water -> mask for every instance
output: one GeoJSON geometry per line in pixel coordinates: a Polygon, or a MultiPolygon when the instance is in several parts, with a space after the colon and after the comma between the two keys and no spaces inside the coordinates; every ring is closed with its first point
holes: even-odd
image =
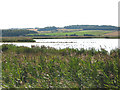
{"type": "MultiPolygon", "coordinates": [[[[53,47],[57,49],[69,48],[80,49],[82,48],[87,49],[95,48],[96,50],[100,50],[102,48],[108,51],[109,53],[110,51],[110,50],[118,48],[120,48],[118,44],[118,39],[33,39],[37,42],[30,43],[26,42],[27,43],[3,43],[6,44],[13,44],[19,46],[24,46],[31,47],[31,45],[35,45],[40,46],[44,45],[45,46],[53,47]]],[[[2,44],[1,42],[0,45],[2,44]]]]}

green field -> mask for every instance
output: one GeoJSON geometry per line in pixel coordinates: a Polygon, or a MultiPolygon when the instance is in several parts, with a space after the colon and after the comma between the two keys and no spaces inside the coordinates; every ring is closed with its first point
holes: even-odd
{"type": "Polygon", "coordinates": [[[82,50],[73,49],[69,49],[69,48],[57,50],[53,48],[43,46],[41,47],[35,47],[31,48],[20,46],[22,47],[11,45],[2,45],[2,47],[0,47],[2,50],[2,84],[3,88],[118,88],[120,84],[120,78],[118,78],[118,68],[120,68],[119,64],[120,60],[119,55],[120,51],[119,49],[113,50],[109,53],[103,49],[101,50],[103,51],[97,51],[94,49],[88,50],[80,49],[82,50]]]}
{"type": "Polygon", "coordinates": [[[84,36],[84,34],[88,34],[96,36],[104,36],[105,33],[109,33],[114,31],[109,31],[105,30],[107,31],[103,30],[85,30],[83,31],[68,32],[59,32],[47,33],[33,34],[27,34],[31,36],[38,35],[43,35],[56,36],[64,36],[69,35],[67,36],[74,35],[74,34],[80,36],[84,36]]]}

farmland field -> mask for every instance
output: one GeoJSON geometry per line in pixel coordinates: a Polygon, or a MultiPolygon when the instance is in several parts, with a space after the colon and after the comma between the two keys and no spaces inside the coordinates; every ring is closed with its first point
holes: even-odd
{"type": "Polygon", "coordinates": [[[115,31],[117,32],[113,32],[109,33],[103,35],[107,36],[120,36],[120,31],[115,31]]]}
{"type": "Polygon", "coordinates": [[[88,34],[96,36],[104,36],[105,33],[109,33],[114,31],[112,31],[98,30],[83,30],[85,31],[81,31],[67,32],[60,32],[46,33],[32,34],[27,34],[32,36],[37,35],[43,35],[56,36],[64,36],[69,35],[67,36],[73,35],[84,36],[84,34],[88,34]]]}

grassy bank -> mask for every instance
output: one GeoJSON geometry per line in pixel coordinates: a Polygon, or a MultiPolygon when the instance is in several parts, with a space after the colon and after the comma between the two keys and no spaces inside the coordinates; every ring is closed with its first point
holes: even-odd
{"type": "Polygon", "coordinates": [[[36,36],[31,38],[36,39],[81,39],[94,38],[101,38],[114,39],[120,39],[120,37],[110,37],[104,36],[106,37],[102,36],[36,36]]]}
{"type": "Polygon", "coordinates": [[[116,39],[120,38],[120,37],[110,37],[96,36],[36,36],[30,37],[26,37],[22,36],[24,37],[0,37],[0,42],[34,42],[36,41],[32,39],[80,39],[93,38],[105,38],[112,39],[116,39]]]}
{"type": "Polygon", "coordinates": [[[0,40],[0,42],[35,42],[35,40],[34,40],[30,37],[1,37],[0,40]]]}
{"type": "Polygon", "coordinates": [[[101,51],[97,51],[93,49],[89,50],[85,50],[83,49],[79,50],[75,49],[69,49],[69,48],[57,50],[53,48],[43,46],[39,47],[34,47],[30,48],[21,46],[21,47],[16,46],[12,45],[2,45],[2,82],[3,87],[8,88],[8,87],[15,88],[17,87],[22,88],[26,87],[29,88],[80,88],[118,88],[120,83],[119,81],[120,81],[118,77],[118,68],[120,68],[119,63],[120,62],[119,55],[120,51],[118,49],[114,50],[112,50],[109,55],[108,52],[103,49],[101,51]]]}

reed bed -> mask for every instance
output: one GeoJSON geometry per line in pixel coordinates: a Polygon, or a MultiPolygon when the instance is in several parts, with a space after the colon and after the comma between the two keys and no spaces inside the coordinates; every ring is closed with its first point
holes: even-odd
{"type": "Polygon", "coordinates": [[[0,42],[35,42],[35,40],[34,40],[30,37],[1,37],[0,40],[0,42]]]}
{"type": "Polygon", "coordinates": [[[81,49],[81,50],[67,48],[58,50],[54,48],[42,46],[40,47],[37,46],[30,48],[22,46],[8,45],[3,45],[1,46],[2,54],[2,86],[5,88],[119,88],[120,83],[120,79],[118,77],[119,73],[118,72],[118,68],[120,68],[120,64],[119,66],[120,61],[119,57],[120,51],[119,49],[113,50],[109,53],[105,50],[101,48],[101,51],[97,51],[93,48],[90,50],[81,49]]]}
{"type": "Polygon", "coordinates": [[[60,36],[62,37],[58,36],[60,37],[56,36],[36,36],[30,37],[21,36],[17,37],[0,37],[0,42],[35,42],[34,38],[35,39],[76,39],[89,38],[106,38],[119,39],[120,37],[109,37],[95,36],[60,36]]]}

